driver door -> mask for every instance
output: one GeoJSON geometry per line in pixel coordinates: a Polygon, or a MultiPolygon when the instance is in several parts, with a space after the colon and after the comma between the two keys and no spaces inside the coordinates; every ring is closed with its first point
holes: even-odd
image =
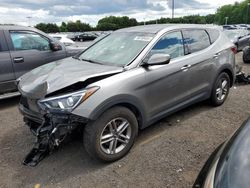
{"type": "Polygon", "coordinates": [[[47,38],[35,32],[31,31],[23,31],[13,30],[15,31],[10,31],[6,34],[10,36],[10,43],[12,44],[10,53],[16,78],[18,78],[27,72],[37,67],[50,62],[66,57],[65,51],[64,50],[56,51],[55,52],[51,50],[50,45],[50,40],[47,38]]]}
{"type": "Polygon", "coordinates": [[[176,31],[169,33],[165,34],[155,45],[149,53],[147,59],[153,54],[158,54],[160,53],[169,54],[171,59],[169,64],[164,65],[160,65],[148,66],[145,74],[147,85],[147,104],[148,114],[151,121],[160,117],[171,111],[173,107],[177,106],[187,96],[188,86],[187,80],[188,74],[188,68],[184,58],[185,52],[183,39],[181,31],[176,31]]]}

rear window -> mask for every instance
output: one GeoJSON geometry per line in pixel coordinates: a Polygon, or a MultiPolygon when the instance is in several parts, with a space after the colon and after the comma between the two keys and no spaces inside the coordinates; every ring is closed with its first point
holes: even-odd
{"type": "Polygon", "coordinates": [[[185,43],[186,44],[188,45],[188,51],[189,53],[193,53],[204,49],[210,46],[210,40],[208,35],[206,31],[201,29],[202,30],[184,30],[183,32],[185,43]]]}
{"type": "Polygon", "coordinates": [[[218,39],[219,35],[219,31],[215,29],[206,29],[206,30],[208,33],[209,34],[211,43],[213,43],[218,39]]]}

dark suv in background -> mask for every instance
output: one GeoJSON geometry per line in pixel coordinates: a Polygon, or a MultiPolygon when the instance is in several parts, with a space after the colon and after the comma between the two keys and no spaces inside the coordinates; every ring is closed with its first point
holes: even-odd
{"type": "Polygon", "coordinates": [[[41,65],[64,58],[70,56],[74,55],[80,51],[76,49],[69,49],[59,42],[46,34],[34,28],[29,27],[13,26],[0,26],[0,99],[5,98],[11,97],[19,94],[16,87],[15,80],[21,76],[25,73],[41,65]]]}

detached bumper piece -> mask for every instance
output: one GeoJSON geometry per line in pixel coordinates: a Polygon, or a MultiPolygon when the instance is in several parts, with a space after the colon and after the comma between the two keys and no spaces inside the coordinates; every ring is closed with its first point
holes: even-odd
{"type": "Polygon", "coordinates": [[[247,75],[243,72],[241,71],[237,73],[236,78],[236,82],[239,83],[250,84],[250,75],[247,75]]]}
{"type": "Polygon", "coordinates": [[[23,162],[24,165],[30,166],[34,167],[35,166],[42,160],[47,156],[52,153],[55,148],[59,146],[62,141],[79,125],[87,122],[79,117],[71,115],[66,115],[58,114],[60,115],[50,114],[46,114],[44,117],[42,124],[38,124],[34,122],[29,120],[28,118],[24,118],[25,123],[29,126],[32,132],[33,133],[34,133],[36,137],[36,141],[33,147],[29,153],[28,153],[23,162]]]}
{"type": "Polygon", "coordinates": [[[236,65],[236,78],[235,82],[237,83],[250,84],[250,74],[247,74],[242,71],[242,66],[236,65]]]}

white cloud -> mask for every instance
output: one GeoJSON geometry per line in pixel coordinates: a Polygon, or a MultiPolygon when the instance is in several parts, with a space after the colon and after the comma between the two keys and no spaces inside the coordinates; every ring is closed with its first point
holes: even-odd
{"type": "MultiPolygon", "coordinates": [[[[127,16],[136,18],[138,21],[149,20],[165,17],[171,17],[171,9],[169,8],[167,0],[145,0],[145,2],[141,2],[141,0],[110,0],[105,7],[106,0],[94,0],[96,1],[78,0],[82,3],[77,6],[73,3],[69,5],[64,2],[70,3],[67,1],[53,1],[58,3],[51,5],[52,0],[40,0],[36,1],[30,0],[18,0],[14,2],[13,1],[3,0],[0,4],[0,15],[1,19],[0,23],[9,23],[23,25],[28,25],[28,17],[31,16],[31,26],[41,22],[47,22],[56,23],[80,20],[89,23],[94,26],[97,24],[98,20],[106,16],[112,15],[117,16],[127,16]],[[109,6],[114,2],[115,4],[110,8],[109,6]],[[125,7],[126,5],[130,6],[129,10],[125,7]],[[97,2],[101,2],[99,7],[97,2]]],[[[175,17],[198,14],[203,15],[214,13],[217,8],[226,4],[231,4],[235,2],[234,0],[213,1],[209,0],[174,0],[179,2],[179,7],[175,11],[175,17]],[[194,8],[193,3],[198,3],[199,7],[194,8]],[[180,5],[181,1],[184,4],[180,5]]]]}

